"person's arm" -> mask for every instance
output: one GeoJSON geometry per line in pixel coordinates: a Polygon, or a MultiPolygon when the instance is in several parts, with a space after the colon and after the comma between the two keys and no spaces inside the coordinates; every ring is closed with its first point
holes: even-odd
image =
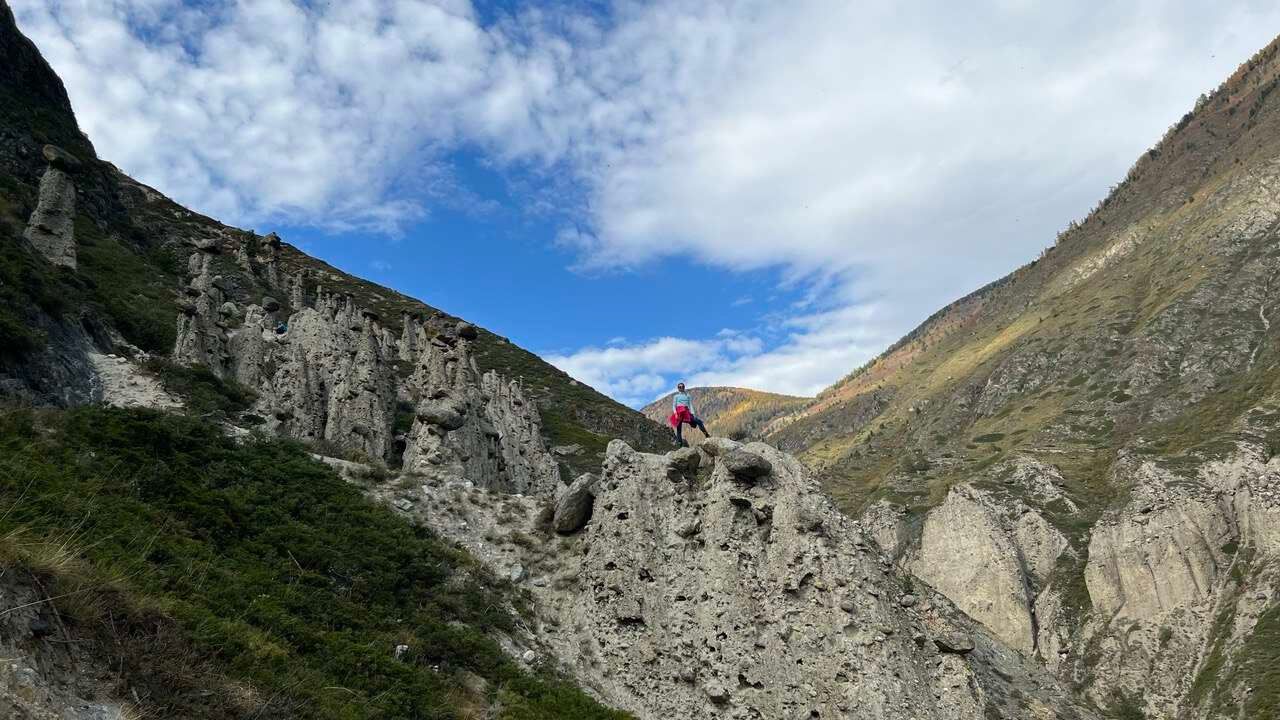
{"type": "Polygon", "coordinates": [[[697,416],[692,399],[692,395],[688,393],[687,402],[687,406],[690,414],[697,418],[697,416]]]}
{"type": "Polygon", "coordinates": [[[673,413],[676,412],[677,404],[677,400],[679,396],[679,392],[673,394],[672,399],[672,409],[673,413]]]}

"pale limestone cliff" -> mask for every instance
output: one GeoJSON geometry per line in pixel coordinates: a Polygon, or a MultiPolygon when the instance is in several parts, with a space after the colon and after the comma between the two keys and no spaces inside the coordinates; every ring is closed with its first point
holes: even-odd
{"type": "Polygon", "coordinates": [[[1181,468],[1130,455],[1118,464],[1119,481],[1130,487],[1128,502],[1104,516],[1088,531],[1083,576],[1087,615],[1066,605],[1056,568],[1076,555],[1069,541],[1044,515],[1043,507],[1069,502],[1058,488],[1061,478],[1051,466],[1021,458],[1003,472],[1005,487],[961,485],[952,489],[944,503],[930,512],[914,537],[901,511],[887,502],[868,509],[866,522],[881,545],[898,546],[902,566],[937,589],[1011,646],[1036,659],[1065,681],[1090,680],[1088,694],[1099,705],[1108,706],[1118,697],[1141,697],[1150,716],[1213,717],[1195,680],[1208,689],[1220,683],[1242,703],[1247,689],[1233,686],[1223,665],[1247,661],[1229,650],[1246,643],[1263,614],[1275,607],[1276,560],[1280,550],[1280,461],[1263,445],[1242,443],[1223,458],[1181,468]]]}

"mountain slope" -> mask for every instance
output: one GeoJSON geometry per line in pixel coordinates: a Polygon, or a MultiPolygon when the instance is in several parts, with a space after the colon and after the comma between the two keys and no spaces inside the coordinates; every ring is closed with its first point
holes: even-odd
{"type": "MultiPolygon", "coordinates": [[[[766,426],[778,417],[808,404],[809,398],[792,396],[734,387],[705,387],[690,389],[696,411],[712,433],[737,439],[758,437],[766,426]]],[[[655,422],[666,425],[671,411],[671,401],[674,393],[669,393],[641,409],[641,413],[655,422]]]]}
{"type": "MultiPolygon", "coordinates": [[[[838,513],[797,460],[768,446],[721,439],[664,455],[636,452],[666,443],[661,426],[611,402],[490,332],[309,258],[277,237],[231,228],[187,210],[100,160],[77,128],[61,85],[0,3],[0,79],[5,80],[0,159],[0,442],[12,466],[1,482],[0,591],[28,621],[4,620],[6,654],[31,666],[1,677],[0,699],[39,719],[84,711],[83,699],[121,713],[123,698],[166,713],[217,696],[216,712],[232,717],[617,717],[563,679],[642,717],[1061,717],[1132,716],[1263,717],[1274,709],[1277,472],[1270,283],[1277,216],[1274,124],[1264,89],[1275,84],[1274,50],[1240,74],[1236,89],[1210,98],[1199,125],[1189,117],[1111,202],[1042,261],[952,307],[848,383],[769,421],[768,435],[807,454],[846,506],[866,508],[860,521],[838,513]],[[110,586],[129,612],[76,603],[110,586]],[[172,640],[149,659],[134,656],[150,633],[172,640]],[[200,671],[171,681],[153,667],[200,671]],[[100,404],[162,409],[81,408],[100,404]]],[[[754,403],[738,391],[726,395],[726,418],[754,403]]],[[[758,398],[768,415],[794,399],[758,398]]]]}
{"type": "Polygon", "coordinates": [[[1102,705],[1135,705],[1158,717],[1266,716],[1277,700],[1259,669],[1269,661],[1252,639],[1264,632],[1276,601],[1277,539],[1280,535],[1280,463],[1272,460],[1280,446],[1280,327],[1275,322],[1280,273],[1280,40],[1264,49],[1180,120],[1085,220],[1068,228],[1038,260],[943,309],[880,356],[769,429],[764,437],[818,469],[829,492],[876,527],[881,544],[910,569],[1017,646],[1083,687],[1102,705]]]}
{"type": "MultiPolygon", "coordinates": [[[[266,439],[237,443],[211,422],[153,412],[82,408],[73,410],[0,414],[0,449],[5,460],[0,489],[8,510],[0,520],[0,594],[29,585],[26,626],[6,616],[6,667],[16,655],[29,665],[24,673],[0,672],[0,706],[17,718],[43,718],[39,711],[83,701],[63,697],[58,684],[85,685],[103,717],[262,718],[528,718],[541,717],[622,718],[581,694],[547,667],[532,673],[500,649],[497,636],[529,642],[504,600],[514,592],[445,540],[394,517],[296,444],[266,439]],[[71,645],[80,657],[57,657],[59,644],[71,645]]],[[[87,704],[53,716],[83,718],[87,704]]]]}

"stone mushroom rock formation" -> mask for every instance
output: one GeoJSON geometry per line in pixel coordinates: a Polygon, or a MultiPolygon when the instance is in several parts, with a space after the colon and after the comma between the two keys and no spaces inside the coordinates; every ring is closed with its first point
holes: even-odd
{"type": "Polygon", "coordinates": [[[474,340],[478,338],[478,330],[474,324],[463,321],[458,323],[454,330],[457,336],[465,340],[474,340]]]}
{"type": "Polygon", "coordinates": [[[42,147],[42,155],[50,166],[69,172],[78,172],[82,166],[81,161],[75,156],[69,152],[55,145],[47,144],[42,147]]]}
{"type": "Polygon", "coordinates": [[[74,227],[76,212],[76,189],[70,173],[77,171],[80,167],[80,161],[66,151],[51,145],[45,145],[42,153],[49,164],[41,178],[36,207],[29,220],[24,236],[45,259],[54,264],[73,268],[77,268],[77,255],[74,234],[74,227]]]}
{"type": "Polygon", "coordinates": [[[329,293],[317,285],[313,294],[305,291],[302,280],[276,267],[275,276],[291,289],[292,302],[310,301],[287,309],[272,296],[262,296],[262,303],[238,308],[230,298],[229,285],[214,274],[211,254],[197,251],[189,257],[185,307],[178,318],[174,360],[207,366],[216,374],[253,390],[258,396],[252,412],[267,419],[265,429],[305,441],[323,441],[376,462],[403,462],[406,470],[432,476],[466,478],[483,487],[513,492],[552,492],[561,485],[558,464],[544,445],[538,409],[526,399],[521,385],[492,372],[481,374],[471,356],[470,342],[456,333],[432,334],[421,321],[405,315],[400,336],[381,324],[378,314],[357,304],[349,295],[329,293]],[[410,431],[399,436],[394,428],[398,403],[407,403],[415,409],[410,431]],[[279,319],[288,323],[289,333],[276,334],[279,319]]]}

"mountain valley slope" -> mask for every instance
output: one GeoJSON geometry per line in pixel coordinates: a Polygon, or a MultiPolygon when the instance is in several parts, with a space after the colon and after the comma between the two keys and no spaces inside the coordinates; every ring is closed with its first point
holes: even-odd
{"type": "Polygon", "coordinates": [[[21,662],[4,667],[0,699],[31,718],[165,712],[181,717],[724,717],[1043,718],[1274,717],[1277,615],[1277,358],[1270,321],[1277,221],[1276,49],[1266,49],[1175,129],[1107,203],[1038,262],[946,309],[872,364],[812,401],[735,391],[725,396],[724,421],[771,444],[718,440],[675,452],[662,426],[605,398],[495,334],[310,258],[277,237],[229,227],[187,210],[97,158],[56,78],[0,1],[0,437],[12,466],[4,478],[0,589],[27,613],[7,620],[0,638],[21,662]],[[172,640],[152,662],[199,670],[147,690],[148,668],[124,650],[163,630],[172,640]],[[51,636],[85,652],[53,653],[51,636]]]}
{"type": "Polygon", "coordinates": [[[526,718],[865,716],[892,718],[1098,717],[1094,709],[935,593],[914,593],[860,527],[830,506],[801,464],[769,447],[721,441],[701,449],[651,453],[671,444],[662,427],[587,388],[491,332],[310,259],[275,235],[231,228],[187,210],[100,159],[78,128],[61,83],[0,2],[0,440],[7,466],[0,480],[0,596],[9,601],[0,624],[0,708],[21,719],[125,717],[526,718]]]}
{"type": "Polygon", "coordinates": [[[843,509],[863,518],[898,565],[933,586],[1014,646],[1104,706],[1129,707],[1153,717],[1274,717],[1280,703],[1275,654],[1263,639],[1275,634],[1280,526],[1280,327],[1273,323],[1280,295],[1280,42],[1272,42],[1187,113],[1085,220],[1068,228],[1036,261],[942,309],[875,360],[818,395],[812,402],[767,420],[759,436],[812,466],[843,509]]]}
{"type": "MultiPolygon", "coordinates": [[[[730,387],[700,387],[689,389],[695,399],[695,410],[713,434],[731,437],[735,439],[758,438],[768,423],[776,421],[778,417],[792,410],[798,410],[810,403],[808,398],[730,387]]],[[[669,393],[640,409],[641,413],[658,423],[667,425],[674,393],[669,393]]]]}

